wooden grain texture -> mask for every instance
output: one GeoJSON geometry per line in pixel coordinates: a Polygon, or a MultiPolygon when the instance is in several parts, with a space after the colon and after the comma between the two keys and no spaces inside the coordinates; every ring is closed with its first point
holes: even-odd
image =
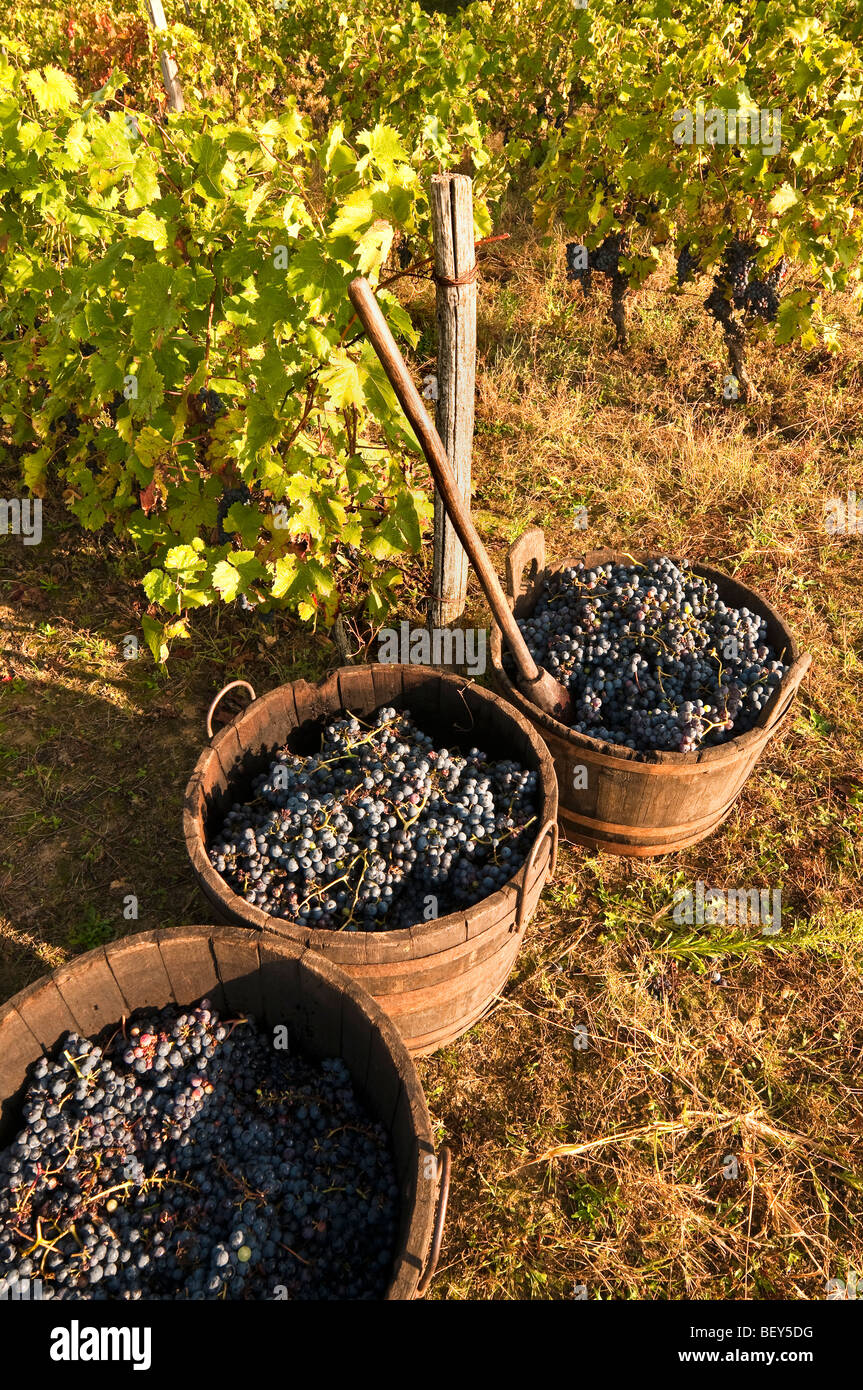
{"type": "Polygon", "coordinates": [[[513,611],[517,617],[523,617],[531,612],[541,591],[546,568],[545,538],[541,528],[533,527],[524,532],[511,546],[507,554],[505,565],[506,582],[508,594],[513,601],[513,611]]]}
{"type": "Polygon", "coordinates": [[[69,1010],[77,1021],[78,1029],[84,1036],[92,1037],[127,1013],[127,1005],[108,964],[103,947],[77,958],[54,972],[53,980],[69,1010]]]}
{"type": "Polygon", "coordinates": [[[213,934],[212,949],[227,1009],[231,1014],[260,1018],[263,1013],[259,951],[259,934],[250,932],[213,934]]]}
{"type": "Polygon", "coordinates": [[[244,750],[238,736],[237,727],[237,719],[228,724],[215,736],[210,745],[217,760],[222,770],[224,780],[229,781],[243,772],[244,750]]]}
{"type": "Polygon", "coordinates": [[[145,1004],[160,1009],[176,1001],[168,974],[158,948],[158,934],[151,931],[136,934],[105,946],[105,959],[126,1005],[126,1012],[131,1013],[145,1004]]]}
{"type": "MultiPolygon", "coordinates": [[[[358,672],[365,671],[364,667],[348,667],[339,669],[336,674],[340,705],[345,709],[351,709],[358,715],[370,697],[374,698],[374,685],[369,686],[368,678],[358,677],[358,672]]],[[[369,708],[368,713],[373,712],[369,708]]]]}
{"type": "Polygon", "coordinates": [[[0,1146],[8,1144],[21,1127],[20,1105],[29,1066],[67,1031],[87,1031],[88,1018],[100,1029],[118,1024],[126,1011],[163,1007],[169,989],[178,1005],[188,1007],[208,996],[218,1008],[255,1006],[256,1017],[267,1028],[286,1022],[292,1046],[301,1039],[312,1057],[343,1056],[362,1098],[373,1117],[389,1129],[400,1196],[399,1239],[386,1299],[413,1299],[430,1250],[435,1210],[435,1186],[422,1176],[434,1151],[430,1119],[419,1079],[404,1044],[391,1019],[357,983],[331,963],[289,941],[228,927],[199,926],[141,933],[84,956],[24,990],[0,1009],[0,1146]],[[75,1003],[74,1019],[63,1000],[75,1003]],[[112,1000],[118,1012],[105,1018],[112,1000]]]}
{"type": "MultiPolygon", "coordinates": [[[[227,785],[225,762],[234,767],[290,736],[292,718],[301,726],[334,717],[347,708],[363,718],[387,702],[416,712],[417,718],[461,735],[467,744],[489,740],[499,756],[516,756],[540,775],[536,829],[557,817],[557,788],[551,756],[530,722],[495,695],[463,679],[426,668],[396,665],[342,667],[317,688],[303,681],[259,699],[255,724],[248,724],[248,710],[229,725],[236,742],[226,740],[227,728],[201,755],[186,794],[183,832],[194,874],[211,903],[225,920],[311,949],[359,979],[385,1010],[397,1018],[408,1048],[414,1048],[413,1027],[419,1028],[426,1052],[437,1008],[443,1037],[451,1038],[461,1019],[467,1028],[483,1005],[482,990],[491,998],[510,970],[524,932],[517,932],[516,924],[523,869],[509,883],[472,909],[398,931],[366,932],[324,931],[268,916],[233,892],[211,866],[206,851],[207,807],[206,788],[214,778],[227,785]],[[273,727],[261,722],[260,711],[270,711],[273,727]],[[244,728],[253,732],[253,747],[245,747],[244,728]],[[400,1003],[401,995],[412,995],[409,1007],[400,1003]]],[[[532,915],[550,871],[551,845],[548,836],[538,849],[525,892],[526,920],[532,915]]]]}
{"type": "Polygon", "coordinates": [[[320,688],[304,680],[294,682],[294,697],[298,723],[298,728],[307,736],[311,736],[326,714],[326,707],[320,696],[320,688]]]}
{"type": "Polygon", "coordinates": [[[294,1022],[300,995],[301,960],[304,954],[303,947],[294,942],[277,940],[270,935],[262,934],[259,940],[259,955],[261,966],[262,994],[262,1013],[267,1026],[271,1028],[281,1025],[288,1026],[289,1042],[293,1044],[294,1022]]]}
{"type": "Polygon", "coordinates": [[[367,1011],[361,1008],[354,998],[345,994],[342,1010],[342,1056],[350,1071],[353,1081],[363,1094],[366,1094],[370,1050],[373,1027],[367,1011]]]}
{"type": "Polygon", "coordinates": [[[389,1051],[387,1041],[379,1031],[374,1031],[370,1041],[367,1074],[367,1089],[376,1095],[379,1108],[379,1116],[388,1129],[392,1126],[403,1083],[401,1077],[394,1072],[389,1062],[389,1051]]]}
{"type": "Polygon", "coordinates": [[[425,957],[439,954],[461,946],[468,938],[468,922],[464,911],[415,924],[410,929],[410,958],[417,962],[422,961],[425,957]]]}
{"type": "MultiPolygon", "coordinates": [[[[176,62],[166,48],[159,51],[163,84],[166,94],[168,107],[172,112],[181,113],[185,110],[184,98],[176,62]]],[[[154,28],[158,32],[165,31],[167,27],[162,0],[147,0],[149,15],[154,28]]]]}
{"type": "Polygon", "coordinates": [[[245,754],[244,760],[250,770],[257,770],[255,764],[266,766],[270,763],[285,739],[281,731],[284,706],[283,701],[276,690],[252,702],[237,718],[235,726],[238,738],[245,754]]]}
{"type": "MultiPolygon", "coordinates": [[[[559,790],[559,822],[562,834],[571,841],[627,857],[651,857],[678,851],[707,837],[727,818],[765,747],[785,722],[796,687],[808,668],[809,658],[799,653],[795,640],[779,615],[761,595],[709,566],[695,564],[689,568],[715,584],[728,606],[747,607],[765,618],[771,644],[793,668],[753,729],[723,744],[691,754],[656,752],[645,755],[577,733],[536,708],[520,692],[504,662],[502,631],[494,624],[490,644],[493,679],[498,690],[541,734],[555,763],[559,790]],[[576,774],[586,771],[586,787],[576,786],[576,774]]],[[[589,566],[656,559],[652,554],[631,556],[605,549],[591,551],[541,570],[545,560],[544,538],[538,528],[531,528],[511,546],[506,566],[510,605],[520,617],[528,616],[540,595],[545,577],[582,560],[589,566]]]]}
{"type": "Polygon", "coordinates": [[[442,682],[438,679],[438,673],[429,667],[404,667],[404,696],[407,707],[414,713],[420,726],[430,721],[433,726],[440,718],[442,682]]]}
{"type": "Polygon", "coordinates": [[[295,730],[297,723],[296,706],[292,684],[275,688],[270,694],[270,706],[277,743],[283,744],[287,742],[295,730]]]}
{"type": "Polygon", "coordinates": [[[466,969],[448,981],[444,992],[439,985],[399,991],[385,997],[387,1010],[405,1037],[425,1036],[436,1027],[443,1033],[455,1027],[463,1020],[474,1016],[476,1011],[501,991],[507,980],[521,945],[521,936],[512,930],[501,934],[496,951],[473,968],[466,969]]]}
{"type": "Polygon", "coordinates": [[[28,1068],[41,1054],[42,1046],[34,1036],[14,1006],[14,1001],[0,1012],[0,1147],[5,1147],[14,1137],[20,1126],[17,1122],[20,1098],[24,1088],[28,1068]]]}
{"type": "MultiPolygon", "coordinates": [[[[436,294],[438,400],[435,420],[459,491],[468,509],[471,503],[471,461],[475,413],[477,279],[454,286],[441,281],[468,277],[475,268],[472,180],[465,174],[442,173],[431,177],[431,203],[435,266],[438,279],[436,294]]],[[[450,626],[463,614],[467,591],[468,559],[436,488],[435,499],[432,601],[430,611],[431,625],[440,628],[450,626]]]]}
{"type": "MultiPolygon", "coordinates": [[[[411,668],[396,664],[394,665],[374,665],[363,668],[371,682],[371,706],[365,711],[370,714],[374,709],[396,702],[398,707],[402,707],[404,700],[404,685],[407,673],[411,668]]],[[[365,709],[365,696],[363,701],[365,709]]]]}
{"type": "MultiPolygon", "coordinates": [[[[17,1011],[44,1051],[52,1048],[60,1035],[65,1032],[80,1032],[78,1023],[70,1011],[52,978],[39,980],[24,989],[15,997],[17,1011]]],[[[0,1048],[0,1060],[2,1060],[2,1048],[0,1048]]]]}
{"type": "Polygon", "coordinates": [[[424,1168],[435,1166],[431,1146],[418,1141],[411,1096],[408,1086],[401,1087],[391,1129],[394,1156],[401,1176],[400,1191],[402,1216],[398,1237],[403,1276],[420,1278],[428,1254],[417,1241],[415,1233],[406,1219],[407,1213],[414,1213],[423,1222],[433,1220],[434,1212],[435,1185],[424,1178],[424,1168]],[[427,1153],[433,1158],[431,1166],[424,1163],[427,1153]]]}
{"type": "Polygon", "coordinates": [[[451,983],[478,970],[500,953],[502,940],[512,932],[512,915],[497,931],[486,931],[481,935],[463,943],[456,949],[400,962],[385,962],[355,966],[351,970],[352,977],[377,998],[382,999],[414,989],[428,989],[451,983]]]}
{"type": "Polygon", "coordinates": [[[225,1001],[212,948],[211,930],[203,928],[186,928],[158,933],[157,945],[177,1003],[182,1006],[189,1005],[204,997],[209,997],[216,1009],[221,1013],[225,1008],[225,1001]]]}
{"type": "Polygon", "coordinates": [[[323,957],[307,952],[302,959],[307,968],[300,972],[297,1010],[299,1037],[302,1045],[318,1059],[342,1055],[342,996],[336,987],[343,976],[341,970],[323,957]]]}

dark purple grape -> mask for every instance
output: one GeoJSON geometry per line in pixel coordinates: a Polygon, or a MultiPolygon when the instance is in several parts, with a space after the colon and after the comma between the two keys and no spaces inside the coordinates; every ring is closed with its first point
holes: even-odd
{"type": "Polygon", "coordinates": [[[22,1105],[23,1130],[0,1156],[0,1297],[76,1299],[273,1299],[282,1285],[291,1299],[376,1298],[384,1294],[395,1251],[399,1193],[387,1132],[364,1112],[341,1058],[312,1063],[294,1050],[288,1055],[274,1050],[272,1036],[247,1018],[231,1035],[207,1002],[182,1012],[173,1005],[121,1030],[109,1029],[101,1046],[71,1033],[31,1068],[22,1105]],[[171,1071],[157,1078],[149,1063],[167,1060],[171,1071]],[[49,1108],[57,1111],[50,1126],[43,1122],[49,1108]],[[37,1276],[41,1287],[33,1293],[27,1284],[37,1276]]]}
{"type": "Polygon", "coordinates": [[[252,498],[248,487],[244,483],[237,487],[225,489],[219,501],[217,511],[217,519],[219,542],[224,543],[230,539],[229,535],[224,531],[224,522],[232,506],[236,503],[248,504],[252,498]]]}
{"type": "Polygon", "coordinates": [[[220,416],[224,413],[226,408],[222,399],[218,393],[210,389],[200,389],[194,397],[195,408],[202,421],[209,430],[220,416]]]}
{"type": "Polygon", "coordinates": [[[588,571],[582,563],[559,572],[542,592],[531,616],[518,621],[533,657],[569,688],[576,705],[575,730],[643,753],[655,749],[684,752],[715,745],[752,728],[788,668],[768,644],[766,620],[745,608],[731,609],[720,598],[715,585],[664,558],[645,565],[607,564],[588,571]]]}
{"type": "Polygon", "coordinates": [[[581,254],[585,249],[581,243],[566,243],[566,277],[568,281],[580,283],[585,296],[590,293],[591,285],[591,274],[589,260],[589,253],[585,256],[581,254]],[[587,262],[583,265],[579,264],[582,260],[587,262]]]}
{"type": "Polygon", "coordinates": [[[678,288],[692,280],[700,267],[700,259],[694,252],[690,243],[685,243],[678,254],[676,268],[678,288]]]}
{"type": "Polygon", "coordinates": [[[251,800],[232,805],[209,844],[210,861],[238,895],[271,915],[328,930],[382,930],[405,927],[474,904],[504,885],[523,862],[535,833],[537,774],[510,760],[491,760],[477,748],[462,754],[439,747],[405,714],[388,707],[376,712],[367,728],[351,715],[327,725],[319,753],[304,758],[284,748],[251,785],[251,800]]]}
{"type": "Polygon", "coordinates": [[[619,274],[619,262],[622,256],[626,256],[628,249],[628,238],[625,232],[610,233],[595,250],[589,253],[590,269],[609,276],[615,276],[619,274]]]}

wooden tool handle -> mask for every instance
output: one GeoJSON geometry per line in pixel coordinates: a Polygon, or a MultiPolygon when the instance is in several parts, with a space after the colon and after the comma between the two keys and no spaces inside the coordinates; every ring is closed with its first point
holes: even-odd
{"type": "Polygon", "coordinates": [[[529,682],[537,681],[540,671],[531,655],[506,600],[502,587],[459,491],[443,444],[416,388],[377,301],[367,281],[359,276],[349,287],[350,298],[401,405],[422,447],[443,503],[477,575],[493,614],[506,639],[522,678],[529,682]]]}

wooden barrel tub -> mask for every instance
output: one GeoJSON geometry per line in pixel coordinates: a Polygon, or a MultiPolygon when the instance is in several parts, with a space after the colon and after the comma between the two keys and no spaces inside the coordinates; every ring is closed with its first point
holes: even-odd
{"type": "Polygon", "coordinates": [[[342,1057],[369,1112],[389,1130],[400,1190],[401,1224],[387,1299],[413,1299],[425,1290],[433,1273],[441,1241],[449,1178],[449,1154],[435,1155],[430,1121],[420,1081],[397,1029],[369,995],[343,971],[288,939],[224,927],[195,926],[139,933],[83,955],[15,995],[0,1012],[0,1149],[10,1143],[21,1128],[20,1104],[28,1068],[69,1030],[91,1038],[141,1009],[160,1009],[172,1003],[185,1009],[209,997],[217,1011],[251,1015],[267,1026],[287,1025],[290,1046],[315,1059],[342,1057]]]}
{"type": "Polygon", "coordinates": [[[392,1017],[413,1055],[428,1054],[458,1038],[478,1020],[506,983],[547,877],[554,871],[557,843],[557,789],[553,763],[544,743],[527,718],[492,693],[455,676],[424,667],[404,665],[371,665],[343,667],[317,686],[298,680],[254,700],[210,741],[199,759],[187,788],[184,811],[184,836],[196,879],[219,918],[238,925],[272,933],[311,948],[337,964],[361,984],[392,1017]],[[318,748],[323,724],[347,710],[361,718],[386,705],[410,710],[419,724],[441,744],[481,747],[492,756],[514,758],[538,774],[537,833],[525,862],[502,888],[472,907],[403,930],[354,932],[314,929],[266,914],[237,895],[211,865],[207,853],[209,830],[285,743],[298,753],[318,748]]]}
{"type": "MultiPolygon", "coordinates": [[[[642,753],[576,732],[531,704],[515,683],[509,658],[504,656],[501,630],[493,624],[490,646],[493,676],[498,690],[539,731],[553,757],[558,778],[560,830],[566,839],[614,854],[636,857],[664,855],[687,847],[710,835],[727,818],[764,748],[785,722],[798,686],[812,659],[799,653],[795,639],[778,614],[760,595],[707,565],[692,564],[690,570],[715,583],[725,604],[748,608],[766,618],[769,642],[791,667],[751,730],[720,745],[689,753],[662,751],[642,753]]],[[[578,563],[574,558],[546,568],[544,535],[539,528],[531,528],[512,545],[507,555],[506,576],[509,603],[517,617],[529,616],[537,602],[546,576],[578,563]]],[[[610,562],[630,563],[662,558],[654,554],[632,556],[601,548],[578,557],[590,568],[610,562]]]]}

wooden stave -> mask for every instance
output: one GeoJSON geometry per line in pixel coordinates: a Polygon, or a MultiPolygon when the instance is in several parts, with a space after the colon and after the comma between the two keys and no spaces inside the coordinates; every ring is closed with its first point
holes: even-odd
{"type": "Polygon", "coordinates": [[[364,989],[332,963],[293,942],[235,928],[194,926],[137,933],[87,953],[25,988],[0,1008],[0,1145],[12,1137],[28,1066],[70,1030],[86,1035],[94,1017],[100,1021],[94,1033],[139,1009],[173,1002],[184,1008],[207,996],[220,1011],[256,1000],[268,1025],[281,1011],[312,1055],[327,1055],[328,1048],[312,1042],[312,1018],[327,1010],[327,1030],[317,1036],[329,1044],[336,1037],[333,1006],[337,1000],[339,1046],[344,1037],[347,1064],[360,1094],[389,1130],[398,1161],[402,1220],[392,1279],[385,1296],[387,1300],[413,1299],[430,1248],[436,1207],[436,1185],[424,1171],[434,1152],[431,1124],[421,1084],[396,1025],[364,989]],[[297,993],[288,1010],[284,1009],[285,986],[292,979],[297,993]],[[231,969],[242,963],[258,977],[230,977],[231,969]],[[121,1013],[108,1018],[119,1002],[121,1013]]]}
{"type": "MultiPolygon", "coordinates": [[[[203,825],[207,815],[206,796],[215,808],[221,803],[213,793],[214,780],[227,780],[242,765],[248,740],[243,725],[251,705],[204,748],[187,786],[184,807],[184,837],[195,877],[217,916],[244,928],[265,931],[299,942],[335,961],[349,973],[355,973],[384,1007],[390,1009],[399,989],[373,989],[374,967],[401,963],[409,975],[414,961],[418,978],[430,971],[440,972],[440,1006],[448,1037],[451,1027],[448,973],[472,954],[468,942],[487,933],[490,941],[508,937],[515,919],[526,866],[522,866],[507,884],[474,908],[402,931],[348,934],[303,928],[263,914],[229,891],[206,858],[203,825]],[[421,963],[434,956],[433,966],[421,963]]],[[[287,735],[270,740],[266,737],[279,720],[295,720],[300,731],[320,717],[351,706],[359,711],[359,699],[367,701],[365,712],[395,700],[432,718],[456,719],[472,709],[485,711],[516,744],[523,757],[529,753],[540,775],[540,824],[557,819],[557,787],[551,755],[529,721],[520,716],[496,696],[468,682],[429,667],[374,665],[339,668],[317,687],[296,681],[255,700],[255,719],[246,726],[265,736],[263,747],[271,752],[287,735]]],[[[548,840],[539,850],[524,896],[532,915],[554,857],[548,840]]],[[[498,974],[488,967],[487,977],[499,988],[498,974]]],[[[483,961],[478,961],[473,973],[482,977],[483,961]]],[[[413,1047],[411,1033],[404,1033],[410,1051],[413,1047]]]]}
{"type": "MultiPolygon", "coordinates": [[[[731,812],[765,746],[787,720],[793,701],[765,724],[725,743],[692,755],[660,751],[649,760],[568,729],[532,705],[510,679],[504,667],[501,630],[493,622],[490,647],[493,680],[499,693],[537,727],[552,756],[558,777],[560,830],[567,840],[623,856],[652,857],[688,847],[712,834],[731,812]],[[667,819],[673,804],[684,802],[679,785],[689,779],[713,790],[706,812],[679,825],[667,819]],[[573,805],[572,769],[580,764],[597,771],[592,779],[588,771],[588,789],[593,783],[592,814],[582,800],[573,805]],[[610,825],[595,813],[604,796],[617,803],[627,798],[631,809],[631,819],[610,825]],[[633,789],[629,799],[610,789],[627,777],[633,789]],[[670,810],[663,815],[663,800],[670,810]],[[669,836],[670,827],[679,833],[669,836]]],[[[725,600],[760,612],[767,620],[770,639],[791,664],[800,657],[796,641],[784,621],[763,596],[709,566],[694,563],[688,567],[717,584],[725,600]]],[[[546,567],[531,577],[527,590],[513,596],[511,567],[508,559],[511,605],[521,615],[531,611],[545,577],[578,562],[573,557],[546,567]]],[[[591,567],[607,562],[644,561],[659,558],[658,554],[630,555],[602,548],[577,557],[591,567]]]]}

